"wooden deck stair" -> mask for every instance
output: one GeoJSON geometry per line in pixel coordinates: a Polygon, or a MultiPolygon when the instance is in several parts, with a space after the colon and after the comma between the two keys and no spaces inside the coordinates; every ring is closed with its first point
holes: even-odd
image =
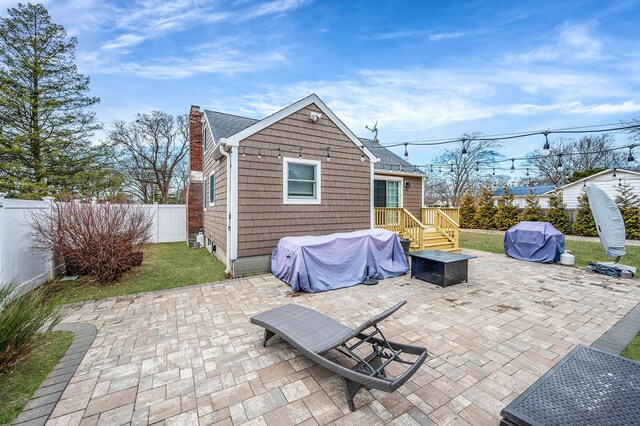
{"type": "Polygon", "coordinates": [[[422,222],[404,208],[375,208],[375,226],[396,232],[403,238],[411,239],[410,251],[431,250],[439,250],[460,253],[459,238],[458,209],[450,209],[424,208],[422,212],[422,222]]]}

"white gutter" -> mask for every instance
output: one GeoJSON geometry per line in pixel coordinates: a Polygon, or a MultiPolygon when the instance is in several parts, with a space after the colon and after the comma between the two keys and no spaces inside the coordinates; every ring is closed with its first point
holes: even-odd
{"type": "Polygon", "coordinates": [[[239,142],[230,141],[225,138],[221,138],[220,143],[220,150],[227,158],[227,251],[227,267],[232,273],[232,262],[237,259],[237,245],[238,231],[237,227],[238,219],[238,153],[239,142]]]}
{"type": "Polygon", "coordinates": [[[231,226],[230,222],[231,218],[230,213],[230,178],[229,180],[231,166],[230,161],[230,155],[225,148],[226,148],[226,145],[223,146],[222,142],[226,139],[221,139],[217,147],[222,155],[226,157],[226,174],[227,178],[226,199],[226,221],[227,225],[226,234],[226,245],[225,249],[226,257],[226,264],[225,275],[231,273],[231,268],[230,249],[229,251],[231,236],[231,226]]]}

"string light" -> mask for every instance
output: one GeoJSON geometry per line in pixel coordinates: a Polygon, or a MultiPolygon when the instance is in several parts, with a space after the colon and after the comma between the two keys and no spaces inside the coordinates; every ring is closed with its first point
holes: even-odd
{"type": "Polygon", "coordinates": [[[620,187],[622,186],[621,182],[622,180],[620,177],[618,184],[619,188],[620,187]]]}
{"type": "Polygon", "coordinates": [[[548,141],[548,137],[549,131],[545,131],[543,134],[545,137],[545,143],[542,151],[544,155],[549,155],[550,153],[550,146],[548,141]]]}
{"type": "Polygon", "coordinates": [[[476,162],[476,166],[475,171],[478,172],[479,170],[479,162],[476,162]]]}
{"type": "Polygon", "coordinates": [[[409,143],[405,143],[404,146],[404,157],[407,161],[409,157],[409,156],[407,148],[408,144],[409,143]]]}
{"type": "Polygon", "coordinates": [[[515,167],[514,165],[515,159],[512,159],[511,169],[510,171],[512,174],[515,173],[515,167]]]}
{"type": "Polygon", "coordinates": [[[465,143],[467,140],[466,138],[462,138],[461,141],[462,145],[462,149],[461,154],[463,160],[465,160],[466,159],[468,155],[465,143]]]}
{"type": "Polygon", "coordinates": [[[631,145],[629,148],[629,154],[627,160],[630,163],[634,162],[635,160],[632,154],[632,149],[633,149],[635,145],[631,145]]]}
{"type": "MultiPolygon", "coordinates": [[[[364,151],[361,152],[360,161],[363,162],[365,158],[364,157],[364,151]]],[[[361,147],[364,148],[364,146],[361,147]]]]}
{"type": "Polygon", "coordinates": [[[527,168],[526,171],[526,176],[530,176],[529,173],[529,168],[527,168]]]}
{"type": "Polygon", "coordinates": [[[278,154],[278,159],[282,159],[281,151],[279,147],[277,148],[278,154]]]}
{"type": "Polygon", "coordinates": [[[559,154],[558,155],[558,160],[557,169],[558,171],[562,171],[563,169],[562,156],[563,154],[561,153],[559,154]]]}
{"type": "Polygon", "coordinates": [[[617,172],[617,168],[615,168],[613,169],[613,173],[612,177],[615,179],[617,177],[616,170],[617,172]]]}
{"type": "Polygon", "coordinates": [[[261,150],[259,147],[258,152],[258,159],[261,159],[262,158],[261,154],[261,150]]]}
{"type": "Polygon", "coordinates": [[[243,147],[242,156],[245,157],[246,157],[246,147],[243,147]]]}
{"type": "Polygon", "coordinates": [[[451,173],[454,173],[454,170],[453,165],[451,165],[450,170],[451,173]]]}
{"type": "Polygon", "coordinates": [[[299,157],[297,158],[302,159],[302,147],[300,147],[299,150],[299,157]]]}
{"type": "Polygon", "coordinates": [[[430,168],[430,172],[433,173],[433,165],[431,165],[430,168]]]}
{"type": "Polygon", "coordinates": [[[493,170],[492,175],[495,176],[495,168],[493,168],[493,170]]]}
{"type": "Polygon", "coordinates": [[[399,168],[399,171],[401,172],[405,171],[403,169],[403,165],[401,164],[399,168]]]}

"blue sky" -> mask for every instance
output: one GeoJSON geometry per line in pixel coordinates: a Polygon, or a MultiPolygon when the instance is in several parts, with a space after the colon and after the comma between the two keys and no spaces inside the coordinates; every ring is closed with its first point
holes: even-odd
{"type": "MultiPolygon", "coordinates": [[[[91,77],[93,93],[103,100],[96,109],[100,122],[132,118],[135,113],[158,109],[177,114],[187,113],[191,104],[257,118],[261,118],[313,92],[319,95],[357,135],[370,135],[364,126],[378,121],[382,143],[456,137],[465,132],[499,133],[612,123],[640,116],[640,1],[403,1],[340,1],[274,0],[269,2],[180,0],[165,2],[149,0],[102,2],[91,0],[45,1],[54,19],[79,39],[77,62],[81,72],[91,77]]],[[[542,137],[505,142],[501,150],[507,156],[523,154],[543,143],[542,137]]],[[[425,163],[438,153],[439,148],[410,148],[412,162],[425,163]]],[[[0,1],[5,10],[16,3],[0,1]]]]}

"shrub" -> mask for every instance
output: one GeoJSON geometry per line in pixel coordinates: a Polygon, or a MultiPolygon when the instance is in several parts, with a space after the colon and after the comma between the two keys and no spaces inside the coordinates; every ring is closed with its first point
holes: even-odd
{"type": "Polygon", "coordinates": [[[574,222],[572,228],[574,234],[582,236],[597,236],[596,225],[588,202],[588,198],[585,190],[583,189],[578,199],[578,206],[576,210],[574,222]]]}
{"type": "Polygon", "coordinates": [[[36,288],[24,294],[16,295],[15,286],[8,286],[0,290],[0,372],[4,372],[11,367],[25,355],[35,341],[36,333],[46,325],[47,331],[54,327],[60,320],[62,316],[58,297],[49,297],[43,287],[36,288]]]}
{"type": "Polygon", "coordinates": [[[34,214],[32,225],[35,236],[41,243],[39,248],[53,251],[58,261],[64,261],[78,273],[94,276],[101,283],[110,283],[116,281],[139,260],[142,246],[149,241],[152,219],[143,205],[129,204],[96,204],[67,200],[53,202],[51,209],[42,210],[34,214]]]}
{"type": "Polygon", "coordinates": [[[478,198],[474,221],[476,227],[483,229],[490,229],[494,227],[494,218],[496,209],[494,205],[493,193],[488,185],[486,185],[481,188],[478,198]]]}
{"type": "Polygon", "coordinates": [[[640,239],[640,200],[637,195],[633,193],[631,186],[627,183],[618,186],[618,193],[615,200],[623,217],[626,231],[626,238],[631,239],[640,239]]]}
{"type": "Polygon", "coordinates": [[[525,198],[525,206],[521,214],[521,221],[543,221],[543,215],[540,207],[538,198],[531,191],[525,198]]]}
{"type": "Polygon", "coordinates": [[[549,203],[549,208],[546,213],[546,220],[562,233],[567,233],[570,229],[570,219],[568,214],[565,209],[565,206],[563,202],[562,193],[558,191],[555,191],[550,194],[549,203]]]}
{"type": "Polygon", "coordinates": [[[460,224],[461,228],[473,228],[475,225],[475,215],[476,211],[475,200],[472,194],[468,191],[461,197],[459,210],[460,224]]]}
{"type": "Polygon", "coordinates": [[[499,198],[494,221],[496,228],[500,230],[507,230],[519,222],[519,212],[517,207],[514,203],[514,196],[508,187],[505,187],[503,196],[499,198]]]}

